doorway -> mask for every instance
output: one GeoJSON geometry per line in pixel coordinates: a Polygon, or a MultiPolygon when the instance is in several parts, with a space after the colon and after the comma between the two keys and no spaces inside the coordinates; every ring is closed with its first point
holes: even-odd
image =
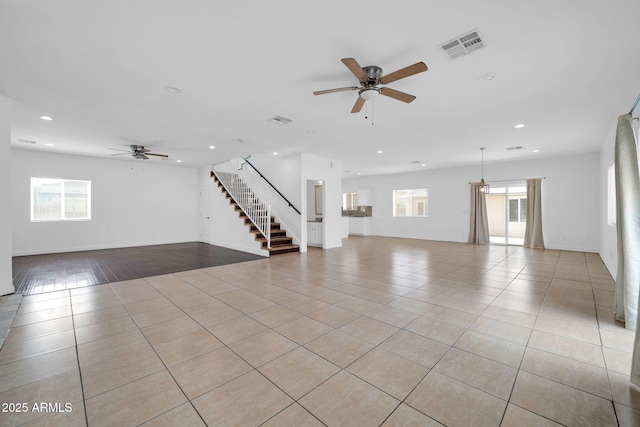
{"type": "Polygon", "coordinates": [[[498,186],[491,186],[489,192],[486,196],[490,239],[490,244],[509,245],[523,245],[526,225],[527,200],[526,187],[525,182],[516,182],[498,186]]]}
{"type": "Polygon", "coordinates": [[[214,185],[202,186],[199,189],[199,198],[198,202],[199,210],[199,220],[198,224],[199,242],[211,243],[210,233],[211,223],[211,215],[212,217],[210,202],[214,196],[213,191],[214,185]]]}
{"type": "Polygon", "coordinates": [[[323,223],[325,208],[324,210],[325,193],[324,180],[307,180],[307,190],[306,194],[307,200],[307,246],[324,247],[324,242],[325,224],[323,223]]]}

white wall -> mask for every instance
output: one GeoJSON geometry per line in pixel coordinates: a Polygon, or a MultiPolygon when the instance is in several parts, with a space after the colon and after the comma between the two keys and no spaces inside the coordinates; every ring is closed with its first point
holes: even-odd
{"type": "Polygon", "coordinates": [[[210,175],[210,167],[205,167],[198,170],[199,189],[201,193],[199,207],[201,217],[200,224],[200,231],[201,241],[215,245],[250,253],[267,257],[269,256],[268,251],[261,249],[260,242],[255,240],[255,235],[250,233],[250,229],[239,216],[210,175]]]}
{"type": "MultiPolygon", "coordinates": [[[[480,170],[479,166],[423,171],[414,173],[355,178],[343,180],[343,192],[354,192],[361,188],[371,187],[373,212],[372,223],[372,234],[376,235],[460,242],[467,242],[469,227],[469,182],[480,180],[480,170]],[[429,189],[428,218],[393,218],[393,189],[425,188],[429,189]]],[[[600,248],[600,196],[599,153],[592,153],[565,157],[543,158],[503,163],[485,164],[485,180],[507,180],[524,178],[547,177],[543,182],[543,229],[546,248],[598,252],[600,248]]]]}
{"type": "Polygon", "coordinates": [[[14,288],[12,284],[12,251],[11,200],[11,101],[4,96],[0,96],[0,195],[4,201],[0,205],[0,295],[10,294],[14,292],[14,288]]]}
{"type": "Polygon", "coordinates": [[[196,169],[161,164],[157,161],[126,161],[56,154],[29,150],[13,149],[11,158],[12,180],[12,199],[13,255],[23,255],[132,246],[198,241],[197,226],[198,185],[196,169]],[[92,221],[66,222],[30,222],[30,176],[81,179],[92,180],[92,221]]]}
{"type": "MultiPolygon", "coordinates": [[[[301,158],[299,153],[286,156],[276,156],[269,154],[263,154],[260,153],[252,155],[249,161],[275,186],[297,209],[301,210],[302,200],[298,178],[301,172],[301,158]]],[[[262,184],[257,189],[270,188],[263,179],[257,179],[256,183],[262,184]]],[[[251,168],[246,169],[251,170],[251,168]]]]}

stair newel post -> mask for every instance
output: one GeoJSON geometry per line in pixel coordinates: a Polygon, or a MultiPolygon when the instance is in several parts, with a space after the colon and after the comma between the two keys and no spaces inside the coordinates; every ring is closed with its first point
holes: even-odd
{"type": "Polygon", "coordinates": [[[270,250],[271,248],[271,205],[269,202],[267,205],[267,217],[266,215],[267,221],[266,230],[267,246],[270,250]]]}

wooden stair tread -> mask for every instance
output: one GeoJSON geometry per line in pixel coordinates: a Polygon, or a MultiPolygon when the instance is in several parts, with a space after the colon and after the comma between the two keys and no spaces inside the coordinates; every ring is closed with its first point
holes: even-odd
{"type": "Polygon", "coordinates": [[[274,247],[268,249],[266,248],[270,253],[271,254],[289,253],[292,252],[299,252],[299,245],[284,245],[280,246],[274,247]]]}
{"type": "MultiPolygon", "coordinates": [[[[280,241],[285,240],[292,239],[292,237],[282,236],[271,236],[271,241],[280,241]]],[[[256,240],[261,241],[265,241],[267,240],[266,237],[262,236],[260,237],[256,237],[256,240]]]]}
{"type": "MultiPolygon", "coordinates": [[[[255,240],[261,243],[262,249],[269,251],[269,255],[274,255],[295,252],[299,252],[299,245],[292,244],[294,238],[286,236],[286,231],[280,227],[280,223],[275,222],[275,217],[271,215],[270,222],[270,229],[271,237],[270,242],[273,247],[269,248],[266,247],[267,240],[243,211],[215,174],[211,174],[224,196],[228,199],[230,204],[238,214],[239,218],[244,218],[245,225],[249,225],[249,232],[255,235],[255,240]]],[[[249,193],[253,194],[246,184],[241,191],[244,193],[249,193]]]]}

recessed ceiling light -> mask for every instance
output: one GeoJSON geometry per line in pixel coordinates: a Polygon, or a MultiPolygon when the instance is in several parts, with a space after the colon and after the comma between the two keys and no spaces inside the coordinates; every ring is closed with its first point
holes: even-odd
{"type": "Polygon", "coordinates": [[[179,87],[171,86],[167,86],[166,89],[168,91],[171,93],[177,94],[182,93],[182,91],[179,87]]]}
{"type": "Polygon", "coordinates": [[[360,171],[359,173],[358,171],[357,175],[361,175],[360,171]]]}
{"type": "Polygon", "coordinates": [[[52,143],[47,143],[44,145],[49,146],[50,146],[50,147],[55,145],[52,143]]]}
{"type": "Polygon", "coordinates": [[[211,145],[207,148],[211,149],[215,149],[215,146],[211,145]]]}
{"type": "Polygon", "coordinates": [[[310,134],[316,134],[317,132],[313,130],[308,130],[307,133],[310,134]]]}
{"type": "Polygon", "coordinates": [[[273,155],[278,155],[278,152],[273,152],[273,155]]]}
{"type": "Polygon", "coordinates": [[[378,150],[377,153],[377,154],[381,154],[384,152],[382,150],[378,150]]]}
{"type": "Polygon", "coordinates": [[[533,153],[537,153],[541,151],[538,149],[533,149],[532,151],[533,153]]]}
{"type": "Polygon", "coordinates": [[[40,116],[41,119],[47,121],[52,121],[53,119],[49,116],[40,116]]]}
{"type": "Polygon", "coordinates": [[[517,129],[519,129],[525,127],[525,124],[520,123],[520,124],[515,125],[514,127],[517,129]]]}
{"type": "Polygon", "coordinates": [[[428,165],[425,164],[421,164],[421,167],[425,167],[428,165]]]}
{"type": "Polygon", "coordinates": [[[484,81],[489,81],[494,79],[495,77],[495,75],[491,74],[487,74],[480,77],[479,80],[484,81]]]}
{"type": "Polygon", "coordinates": [[[176,160],[176,162],[181,163],[182,161],[183,160],[178,160],[180,159],[176,160]]]}

